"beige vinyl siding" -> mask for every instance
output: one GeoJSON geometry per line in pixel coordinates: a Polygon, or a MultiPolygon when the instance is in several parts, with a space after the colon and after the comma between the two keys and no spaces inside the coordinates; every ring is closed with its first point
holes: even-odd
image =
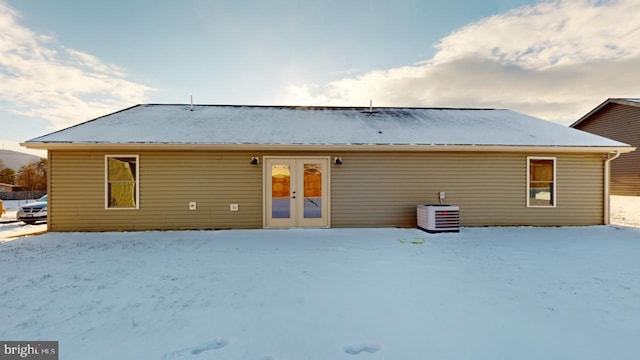
{"type": "MultiPolygon", "coordinates": [[[[587,119],[576,126],[578,129],[626,143],[640,149],[640,107],[620,104],[610,103],[604,107],[587,119]]],[[[611,163],[611,193],[615,195],[623,195],[640,196],[640,150],[634,152],[623,154],[611,163]]]]}
{"type": "Polygon", "coordinates": [[[332,169],[332,227],[386,227],[391,226],[412,227],[416,226],[415,213],[416,204],[438,202],[438,192],[442,191],[446,193],[445,203],[460,206],[461,224],[465,226],[510,225],[578,225],[599,224],[603,223],[603,156],[591,155],[557,155],[557,206],[553,208],[526,208],[526,176],[527,156],[550,156],[546,154],[495,154],[461,153],[413,154],[397,153],[393,154],[342,154],[343,165],[332,169]]]}
{"type": "Polygon", "coordinates": [[[262,178],[261,167],[249,165],[250,153],[180,152],[138,152],[140,164],[140,209],[105,209],[105,192],[104,155],[117,155],[125,152],[84,152],[80,153],[51,151],[52,181],[51,186],[54,197],[51,222],[51,231],[137,230],[170,229],[262,228],[262,178]],[[239,204],[239,212],[230,212],[228,206],[232,203],[239,204]],[[197,201],[197,211],[188,210],[189,201],[197,201]]]}
{"type": "Polygon", "coordinates": [[[108,152],[84,152],[50,151],[51,177],[50,231],[82,231],[180,229],[257,228],[263,227],[263,156],[342,156],[343,165],[331,164],[331,227],[416,227],[416,204],[438,202],[438,191],[446,192],[446,203],[460,206],[461,224],[465,226],[510,225],[578,225],[601,224],[603,220],[603,155],[556,155],[557,206],[553,208],[526,208],[527,156],[554,156],[548,153],[435,153],[321,152],[292,152],[146,151],[114,151],[108,152]],[[105,155],[139,154],[140,209],[105,209],[105,155]],[[249,165],[252,156],[261,156],[260,166],[249,165]],[[239,212],[230,212],[228,206],[233,203],[239,204],[239,212]],[[197,211],[188,210],[189,201],[197,201],[197,211]]]}

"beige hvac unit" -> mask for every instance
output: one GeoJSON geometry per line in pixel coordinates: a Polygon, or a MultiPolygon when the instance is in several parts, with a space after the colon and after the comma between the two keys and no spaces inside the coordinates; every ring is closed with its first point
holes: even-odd
{"type": "Polygon", "coordinates": [[[417,227],[420,229],[430,233],[451,232],[459,232],[459,206],[436,204],[417,205],[417,227]]]}

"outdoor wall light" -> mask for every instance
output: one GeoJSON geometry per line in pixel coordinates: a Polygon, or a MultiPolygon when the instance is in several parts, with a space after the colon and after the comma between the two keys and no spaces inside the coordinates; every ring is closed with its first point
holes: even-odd
{"type": "Polygon", "coordinates": [[[252,157],[250,164],[253,165],[258,165],[259,163],[259,158],[257,157],[252,157]]]}
{"type": "Polygon", "coordinates": [[[341,159],[341,157],[335,157],[334,162],[337,165],[342,165],[343,163],[341,159]]]}

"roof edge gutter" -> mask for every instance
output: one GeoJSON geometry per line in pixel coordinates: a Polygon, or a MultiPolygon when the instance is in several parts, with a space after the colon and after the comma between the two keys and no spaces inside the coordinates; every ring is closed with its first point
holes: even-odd
{"type": "Polygon", "coordinates": [[[383,152],[395,151],[400,152],[513,152],[564,153],[625,153],[634,151],[636,147],[626,146],[559,146],[481,145],[458,145],[418,144],[414,145],[400,144],[354,144],[350,145],[340,144],[186,144],[164,143],[48,143],[25,142],[20,145],[30,149],[45,150],[99,151],[128,150],[154,151],[165,150],[199,151],[210,150],[227,151],[231,150],[238,151],[244,150],[249,151],[350,151],[383,152]]]}

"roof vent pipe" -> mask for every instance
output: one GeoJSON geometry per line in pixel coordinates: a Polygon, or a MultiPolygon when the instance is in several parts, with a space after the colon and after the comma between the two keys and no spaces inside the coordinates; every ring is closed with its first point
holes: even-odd
{"type": "Polygon", "coordinates": [[[369,113],[372,113],[372,100],[370,100],[370,106],[369,113]]]}
{"type": "Polygon", "coordinates": [[[191,94],[190,98],[191,100],[190,107],[190,111],[193,111],[194,110],[193,103],[193,97],[191,94]]]}

